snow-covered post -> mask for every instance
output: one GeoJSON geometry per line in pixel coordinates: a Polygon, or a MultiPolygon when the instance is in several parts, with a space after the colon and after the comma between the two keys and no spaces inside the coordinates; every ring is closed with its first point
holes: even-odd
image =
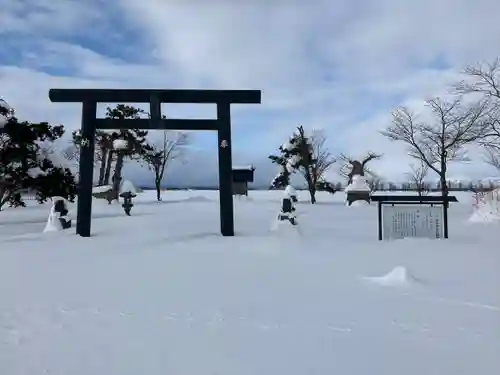
{"type": "Polygon", "coordinates": [[[132,198],[136,197],[136,190],[134,186],[130,181],[126,180],[125,180],[122,185],[120,189],[120,197],[124,198],[124,202],[122,205],[126,214],[126,215],[130,216],[131,209],[133,206],[132,202],[132,198]]]}
{"type": "Polygon", "coordinates": [[[60,231],[66,229],[71,228],[71,219],[68,215],[68,211],[67,202],[63,197],[52,197],[52,204],[46,226],[45,227],[44,232],[53,232],[60,231]]]}
{"type": "Polygon", "coordinates": [[[296,215],[295,211],[296,211],[294,203],[297,202],[297,194],[294,188],[290,185],[288,185],[285,190],[281,205],[281,210],[278,216],[278,221],[283,221],[288,220],[293,226],[298,224],[296,220],[296,215]]]}

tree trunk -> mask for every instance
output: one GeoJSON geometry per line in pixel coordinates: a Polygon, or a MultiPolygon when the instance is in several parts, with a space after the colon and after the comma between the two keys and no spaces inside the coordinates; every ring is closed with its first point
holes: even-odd
{"type": "Polygon", "coordinates": [[[161,201],[161,189],[160,187],[161,183],[161,179],[157,178],[155,180],[155,185],[157,197],[157,201],[161,201]]]}
{"type": "Polygon", "coordinates": [[[0,186],[0,211],[1,211],[4,205],[9,202],[10,198],[14,196],[14,194],[16,194],[17,189],[13,189],[12,185],[3,184],[1,185],[0,186]]]}
{"type": "Polygon", "coordinates": [[[112,190],[112,199],[115,200],[119,200],[119,191],[122,178],[121,175],[124,160],[124,156],[123,152],[118,152],[118,154],[114,172],[112,181],[113,185],[112,190]]]}
{"type": "Polygon", "coordinates": [[[311,200],[311,204],[315,204],[316,203],[315,192],[316,194],[316,189],[312,188],[309,189],[311,200]]]}
{"type": "Polygon", "coordinates": [[[288,170],[286,165],[284,166],[283,167],[283,178],[285,185],[285,187],[289,185],[290,183],[290,174],[288,170]]]}
{"type": "Polygon", "coordinates": [[[305,176],[304,176],[306,180],[311,199],[311,204],[315,204],[316,202],[315,195],[316,191],[316,187],[313,181],[313,179],[310,172],[306,170],[305,172],[305,176]]]}
{"type": "Polygon", "coordinates": [[[446,197],[447,196],[449,195],[449,191],[446,179],[445,177],[441,177],[440,179],[441,189],[442,196],[446,197]]]}
{"type": "Polygon", "coordinates": [[[441,171],[440,176],[441,190],[442,196],[447,197],[449,192],[446,177],[447,173],[447,169],[446,158],[445,160],[446,153],[441,159],[441,171]]]}
{"type": "Polygon", "coordinates": [[[100,166],[99,175],[98,185],[103,185],[104,183],[106,168],[106,166],[108,151],[105,147],[101,147],[101,162],[100,166]]]}
{"type": "Polygon", "coordinates": [[[103,183],[103,185],[109,185],[109,181],[111,173],[112,161],[113,156],[114,152],[113,150],[109,150],[107,157],[105,173],[103,183]]]}
{"type": "Polygon", "coordinates": [[[4,204],[8,201],[8,196],[7,198],[6,196],[4,200],[4,196],[5,193],[1,187],[0,189],[0,211],[1,211],[4,204]]]}

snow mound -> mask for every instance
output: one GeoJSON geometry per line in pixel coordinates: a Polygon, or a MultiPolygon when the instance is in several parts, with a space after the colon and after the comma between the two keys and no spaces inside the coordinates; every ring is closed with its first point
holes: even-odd
{"type": "Polygon", "coordinates": [[[416,279],[410,275],[406,268],[402,266],[397,266],[391,271],[385,275],[377,277],[365,277],[365,279],[375,284],[383,286],[396,287],[403,287],[408,286],[416,282],[416,279]]]}
{"type": "Polygon", "coordinates": [[[45,227],[42,233],[59,232],[63,230],[62,225],[58,218],[57,214],[54,209],[54,205],[53,204],[50,210],[48,219],[45,227]]]}
{"type": "Polygon", "coordinates": [[[101,186],[97,186],[93,187],[93,194],[108,192],[108,191],[112,190],[112,186],[110,185],[103,185],[101,186]]]}
{"type": "Polygon", "coordinates": [[[469,219],[469,222],[478,223],[486,223],[500,221],[500,187],[494,190],[489,192],[477,194],[475,204],[474,202],[475,209],[473,213],[469,219]]]}

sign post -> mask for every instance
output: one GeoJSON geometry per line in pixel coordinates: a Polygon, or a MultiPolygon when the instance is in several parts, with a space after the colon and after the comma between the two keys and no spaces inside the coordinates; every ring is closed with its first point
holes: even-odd
{"type": "Polygon", "coordinates": [[[455,196],[413,196],[393,195],[389,196],[373,195],[370,200],[378,202],[378,239],[396,239],[410,237],[433,238],[448,238],[448,208],[449,202],[458,202],[455,196]]]}

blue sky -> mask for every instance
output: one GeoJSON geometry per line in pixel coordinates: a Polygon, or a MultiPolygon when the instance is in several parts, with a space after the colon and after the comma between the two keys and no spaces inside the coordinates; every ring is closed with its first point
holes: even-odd
{"type": "MultiPolygon", "coordinates": [[[[65,124],[70,129],[78,128],[80,111],[77,105],[49,103],[48,89],[54,87],[104,87],[263,89],[263,104],[233,107],[233,158],[235,164],[256,164],[256,180],[262,184],[270,180],[277,170],[266,159],[300,123],[307,129],[324,129],[331,152],[359,156],[370,150],[384,153],[384,158],[373,167],[381,175],[392,180],[403,180],[409,164],[404,147],[387,141],[378,132],[390,124],[390,110],[399,105],[409,105],[421,111],[423,99],[446,93],[447,84],[459,78],[457,74],[466,65],[500,56],[500,25],[497,21],[500,5],[496,0],[381,1],[313,0],[307,2],[292,0],[247,0],[238,2],[226,0],[91,0],[81,1],[59,0],[4,0],[0,14],[0,94],[17,109],[19,117],[65,124]]],[[[216,134],[207,133],[192,135],[192,146],[186,166],[173,164],[165,182],[192,184],[217,181],[216,134]]],[[[493,171],[476,156],[473,164],[452,166],[453,176],[477,178],[493,175],[493,171]]],[[[201,108],[190,105],[165,108],[166,115],[196,117],[215,115],[215,107],[201,108]]],[[[147,170],[128,166],[127,178],[139,181],[151,179],[147,170]]]]}

